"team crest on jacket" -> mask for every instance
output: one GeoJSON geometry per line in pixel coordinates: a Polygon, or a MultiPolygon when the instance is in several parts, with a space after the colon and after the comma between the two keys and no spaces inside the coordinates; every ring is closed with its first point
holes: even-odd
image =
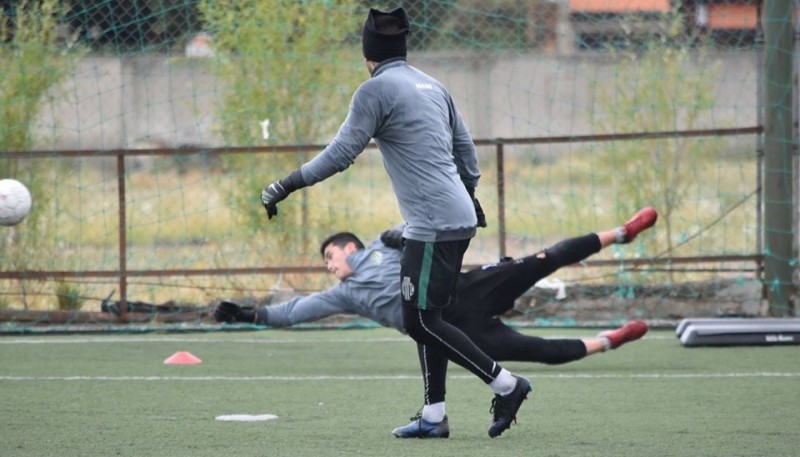
{"type": "Polygon", "coordinates": [[[411,298],[414,296],[415,290],[414,284],[412,282],[410,277],[405,276],[402,278],[401,289],[401,293],[405,301],[411,301],[411,298]]]}

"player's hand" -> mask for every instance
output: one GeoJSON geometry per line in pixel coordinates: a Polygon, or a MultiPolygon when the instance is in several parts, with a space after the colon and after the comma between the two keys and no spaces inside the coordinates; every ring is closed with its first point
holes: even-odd
{"type": "Polygon", "coordinates": [[[389,229],[381,233],[380,238],[381,242],[388,247],[403,250],[403,240],[402,231],[389,229]]]}
{"type": "Polygon", "coordinates": [[[473,202],[474,207],[477,219],[477,226],[483,228],[487,227],[487,223],[485,214],[478,200],[475,196],[475,188],[470,186],[465,186],[468,193],[473,202]]]}
{"type": "Polygon", "coordinates": [[[269,219],[272,219],[278,212],[276,204],[285,199],[289,193],[281,183],[280,181],[275,181],[264,188],[261,194],[261,201],[266,210],[269,219]]]}
{"type": "Polygon", "coordinates": [[[487,223],[485,214],[477,198],[473,198],[473,202],[475,209],[477,220],[477,226],[483,228],[487,227],[487,223]]]}

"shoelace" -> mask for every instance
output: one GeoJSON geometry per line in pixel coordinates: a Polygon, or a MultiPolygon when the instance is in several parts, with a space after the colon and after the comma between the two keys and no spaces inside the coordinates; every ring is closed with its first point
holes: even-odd
{"type": "Polygon", "coordinates": [[[423,433],[422,413],[422,409],[421,409],[417,412],[418,413],[409,419],[413,422],[416,422],[418,433],[422,434],[423,433]]]}
{"type": "MultiPolygon", "coordinates": [[[[493,414],[493,420],[497,421],[499,417],[505,415],[506,411],[506,404],[502,399],[500,395],[496,395],[492,400],[489,412],[493,414]]],[[[516,416],[512,417],[512,421],[516,423],[516,416]]]]}

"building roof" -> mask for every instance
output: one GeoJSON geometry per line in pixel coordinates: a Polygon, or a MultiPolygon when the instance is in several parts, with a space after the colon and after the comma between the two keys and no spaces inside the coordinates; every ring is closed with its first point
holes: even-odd
{"type": "Polygon", "coordinates": [[[708,27],[712,29],[756,29],[757,14],[756,5],[737,3],[729,4],[709,4],[708,27]]]}

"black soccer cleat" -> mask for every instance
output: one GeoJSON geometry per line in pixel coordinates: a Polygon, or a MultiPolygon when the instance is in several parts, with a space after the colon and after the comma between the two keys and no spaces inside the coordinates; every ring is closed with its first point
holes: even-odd
{"type": "Polygon", "coordinates": [[[489,411],[493,413],[493,419],[490,427],[488,431],[489,436],[493,438],[501,435],[505,430],[509,428],[512,422],[516,422],[516,414],[521,406],[523,401],[527,398],[528,393],[532,391],[532,387],[529,381],[524,377],[513,375],[517,380],[516,385],[512,392],[506,395],[502,395],[496,394],[489,411]]]}

